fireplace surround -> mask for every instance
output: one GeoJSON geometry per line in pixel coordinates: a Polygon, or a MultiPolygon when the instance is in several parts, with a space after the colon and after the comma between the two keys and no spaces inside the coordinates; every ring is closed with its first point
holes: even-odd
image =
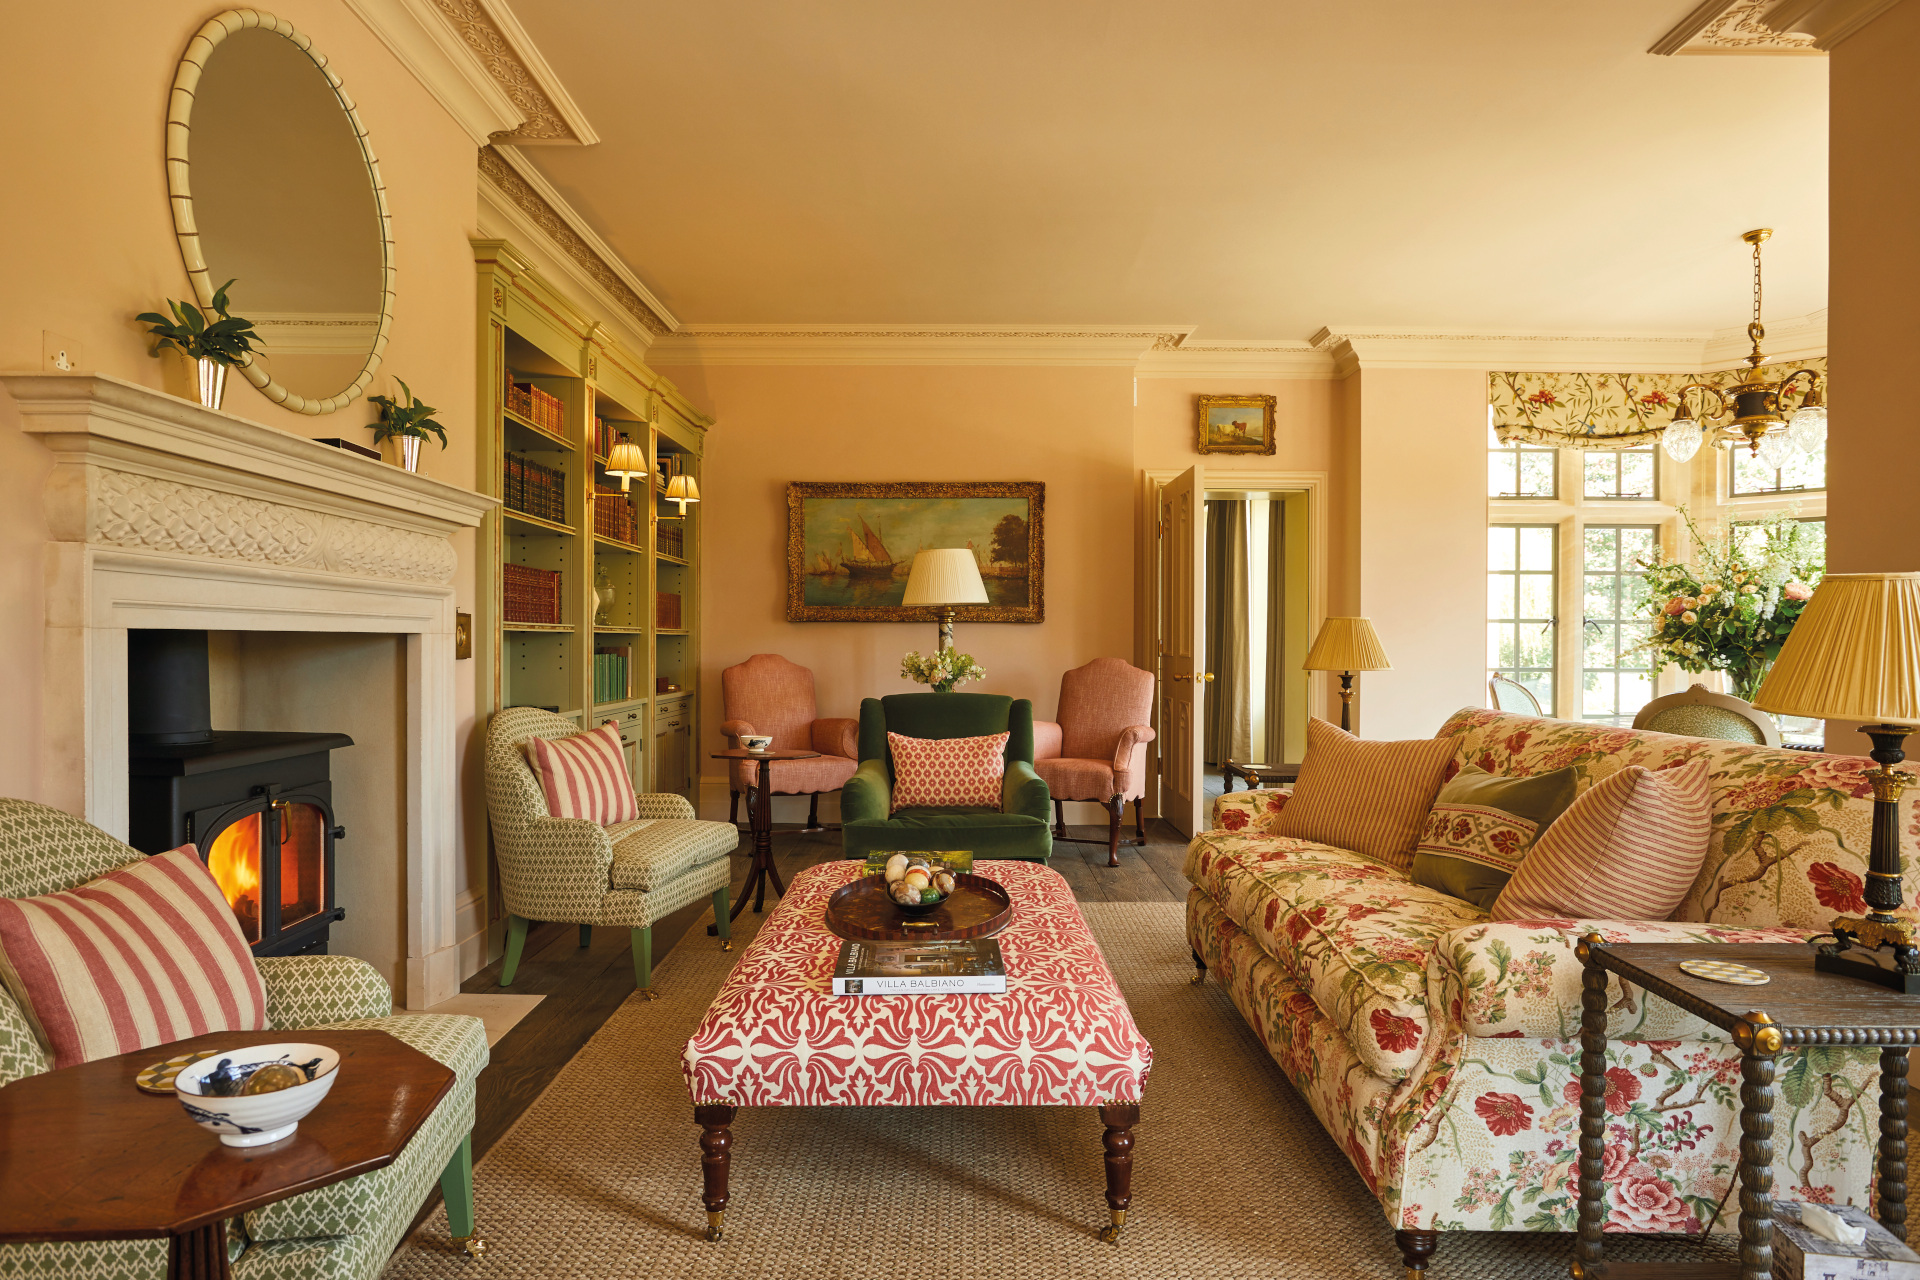
{"type": "Polygon", "coordinates": [[[80,815],[124,840],[132,832],[128,740],[128,631],[135,630],[349,633],[402,636],[405,648],[404,738],[398,753],[404,772],[405,1004],[420,1009],[457,994],[461,964],[460,908],[484,921],[484,886],[458,887],[460,823],[456,778],[455,532],[476,526],[494,499],[103,374],[33,372],[0,375],[18,405],[23,430],[50,450],[55,462],[46,489],[44,680],[40,737],[40,800],[80,815]]]}

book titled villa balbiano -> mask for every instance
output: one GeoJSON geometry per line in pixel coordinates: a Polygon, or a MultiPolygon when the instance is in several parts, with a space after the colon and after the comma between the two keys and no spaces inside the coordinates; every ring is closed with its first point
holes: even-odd
{"type": "Polygon", "coordinates": [[[989,938],[957,941],[895,942],[843,941],[831,983],[834,996],[925,994],[1005,994],[1008,985],[1004,961],[997,941],[989,938]]]}

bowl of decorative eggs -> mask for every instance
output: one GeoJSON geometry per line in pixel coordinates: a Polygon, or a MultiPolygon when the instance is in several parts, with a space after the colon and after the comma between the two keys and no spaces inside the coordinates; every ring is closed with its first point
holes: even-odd
{"type": "Polygon", "coordinates": [[[175,1094],[191,1120],[218,1136],[223,1145],[254,1148],[292,1135],[301,1120],[328,1095],[337,1077],[340,1058],[336,1051],[318,1044],[288,1042],[252,1046],[212,1055],[183,1068],[175,1080],[175,1094]]]}
{"type": "Polygon", "coordinates": [[[956,886],[955,875],[942,864],[934,862],[923,856],[896,853],[888,861],[883,872],[888,892],[894,903],[903,910],[912,913],[929,911],[943,902],[953,893],[956,886]]]}

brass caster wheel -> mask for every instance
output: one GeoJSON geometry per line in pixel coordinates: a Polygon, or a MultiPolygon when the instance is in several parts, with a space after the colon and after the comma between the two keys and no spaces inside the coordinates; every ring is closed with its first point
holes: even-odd
{"type": "Polygon", "coordinates": [[[712,1211],[707,1212],[708,1224],[705,1234],[705,1240],[709,1242],[720,1242],[723,1237],[725,1210],[716,1212],[712,1211]]]}
{"type": "Polygon", "coordinates": [[[1104,1243],[1114,1244],[1118,1243],[1125,1224],[1127,1214],[1127,1210],[1109,1210],[1113,1221],[1099,1232],[1099,1240],[1104,1243]]]}
{"type": "Polygon", "coordinates": [[[650,1002],[657,1001],[659,997],[652,987],[640,988],[636,990],[644,1001],[650,1002]]]}
{"type": "Polygon", "coordinates": [[[1191,985],[1204,985],[1207,975],[1205,970],[1200,970],[1191,980],[1191,985]]]}
{"type": "Polygon", "coordinates": [[[733,944],[731,940],[727,940],[722,942],[721,950],[724,952],[731,952],[733,949],[733,944]]]}
{"type": "Polygon", "coordinates": [[[485,1239],[475,1234],[474,1236],[455,1238],[454,1243],[458,1244],[466,1257],[475,1261],[481,1260],[488,1247],[485,1239]]]}

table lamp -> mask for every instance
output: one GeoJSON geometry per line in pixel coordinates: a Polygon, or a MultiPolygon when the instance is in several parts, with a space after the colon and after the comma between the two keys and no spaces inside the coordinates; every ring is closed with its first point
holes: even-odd
{"type": "Polygon", "coordinates": [[[939,626],[939,647],[942,652],[952,648],[953,605],[988,603],[988,596],[974,553],[968,548],[920,550],[914,558],[902,602],[906,606],[924,605],[941,606],[939,626]]]}
{"type": "Polygon", "coordinates": [[[1303,664],[1303,669],[1310,671],[1338,671],[1341,676],[1341,730],[1351,732],[1351,702],[1353,695],[1353,674],[1358,671],[1392,669],[1370,619],[1363,617],[1327,617],[1303,664]]]}
{"type": "Polygon", "coordinates": [[[1914,925],[1891,914],[1902,906],[1899,797],[1917,779],[1894,768],[1904,759],[1903,740],[1920,720],[1920,573],[1827,574],[1804,609],[1754,699],[1754,706],[1773,714],[1865,722],[1861,730],[1874,742],[1870,755],[1879,767],[1865,775],[1874,792],[1874,813],[1864,898],[1870,909],[1866,917],[1839,916],[1832,923],[1833,942],[1815,942],[1817,970],[1865,979],[1909,994],[1920,993],[1920,949],[1914,946],[1914,925]]]}

